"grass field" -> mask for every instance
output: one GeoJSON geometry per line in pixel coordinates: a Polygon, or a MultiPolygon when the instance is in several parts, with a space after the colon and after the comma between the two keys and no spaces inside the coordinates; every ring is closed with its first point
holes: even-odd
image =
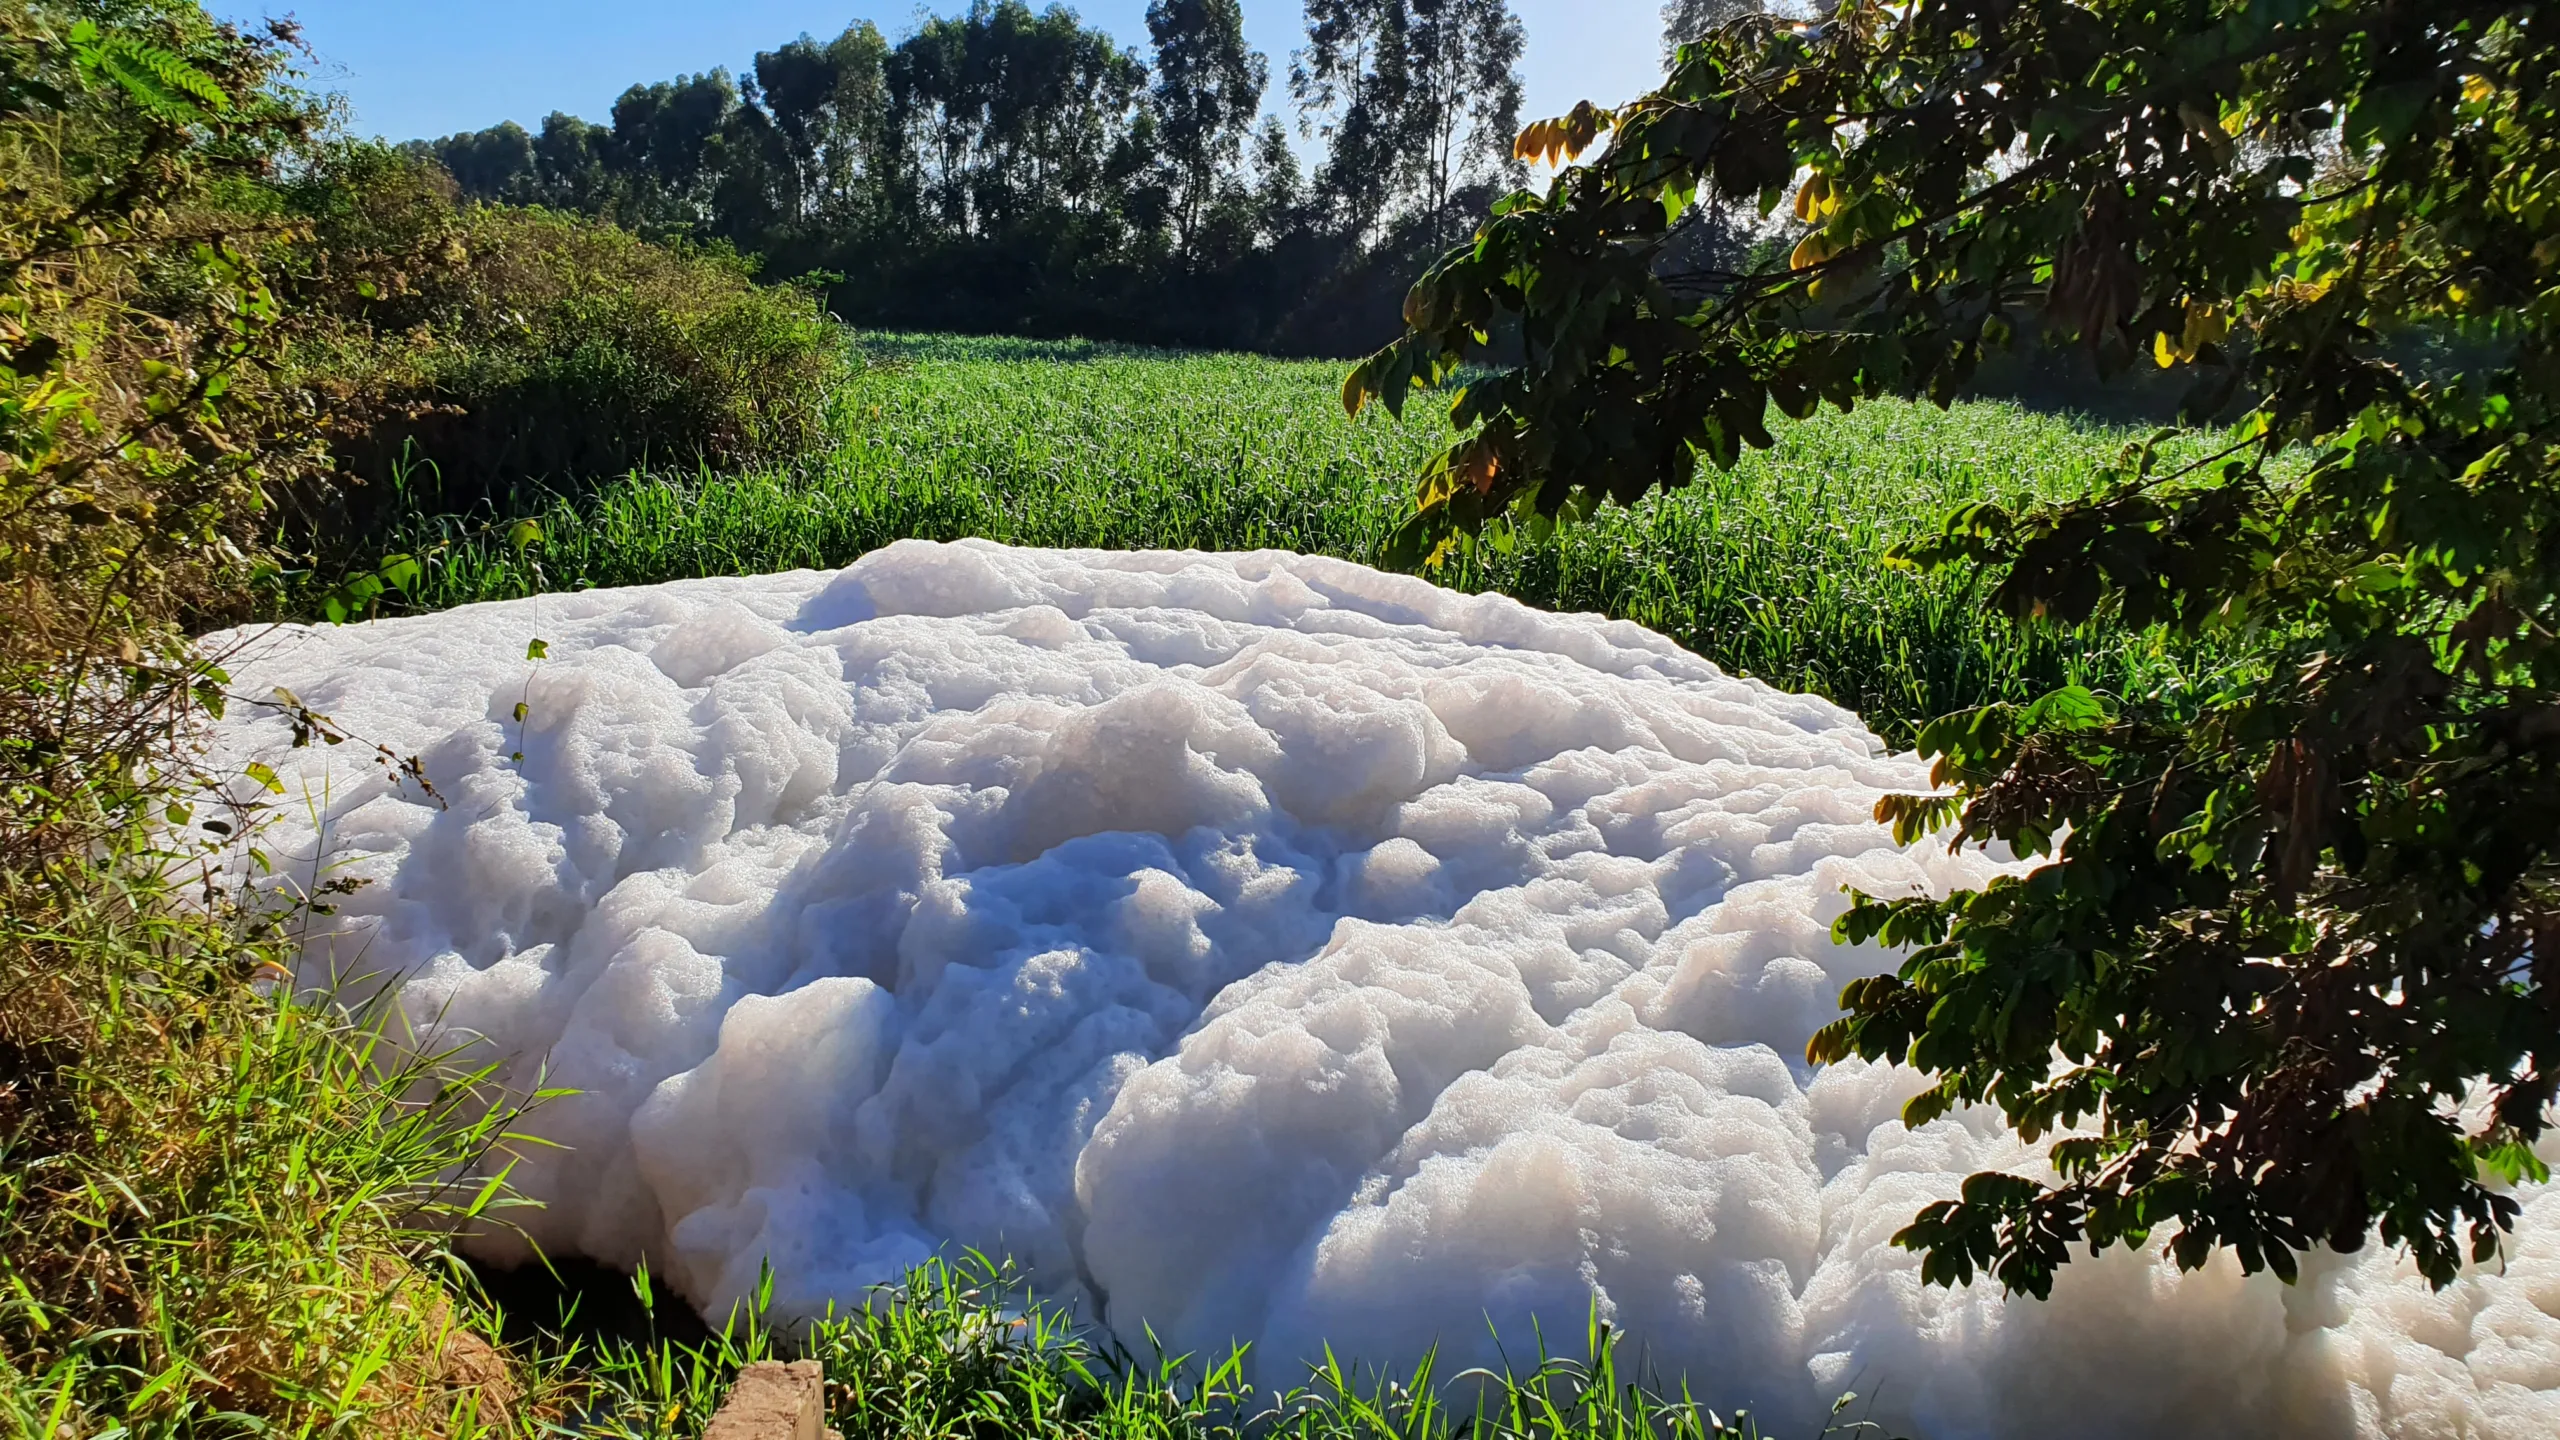
{"type": "MultiPolygon", "coordinates": [[[[1341,366],[1238,356],[1178,356],[1069,342],[861,336],[867,367],[840,398],[841,442],[797,470],[736,475],[637,472],[569,496],[543,494],[454,514],[422,483],[380,546],[427,562],[400,607],[426,610],[547,590],[841,565],[895,539],[980,536],[1011,544],[1118,548],[1285,549],[1370,561],[1408,510],[1415,468],[1449,438],[1435,406],[1419,402],[1401,425],[1375,412],[1348,421],[1337,403],[1341,366]],[[523,517],[540,521],[543,543],[520,551],[506,537],[523,517]]],[[[1547,608],[1600,611],[1651,626],[1729,668],[1842,701],[1898,741],[1923,719],[1984,700],[2028,697],[2069,680],[2120,693],[2177,681],[2183,667],[2155,635],[2125,634],[2094,640],[2024,634],[1988,613],[1962,580],[1891,571],[1880,552],[1969,498],[2084,490],[2131,434],[1982,401],[1944,411],[1891,401],[1781,427],[1778,446],[1693,486],[1536,543],[1500,537],[1432,577],[1460,589],[1495,589],[1547,608]]]]}

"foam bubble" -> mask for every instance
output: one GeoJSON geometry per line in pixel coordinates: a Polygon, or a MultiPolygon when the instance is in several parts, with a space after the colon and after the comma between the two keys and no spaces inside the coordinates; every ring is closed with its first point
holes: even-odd
{"type": "Polygon", "coordinates": [[[2390,1252],[2317,1257],[2295,1288],[2216,1264],[2182,1277],[2148,1252],[2071,1265],[2048,1304],[1927,1287],[1888,1236],[1972,1171],[2043,1162],[1978,1112],[1907,1130],[1895,1117],[1918,1082],[1895,1067],[1801,1063],[1843,982],[1891,961],[1828,938],[1845,887],[1939,893],[1992,875],[1990,859],[1892,843],[1871,805],[1926,778],[1835,706],[1732,677],[1643,629],[1290,554],[1057,553],[904,541],[843,570],[562,595],[362,625],[215,636],[248,694],[281,683],[361,737],[421,758],[435,797],[340,748],[290,749],[284,720],[238,708],[214,738],[224,757],[271,763],[292,792],[265,844],[293,874],[367,879],[311,941],[303,976],[392,975],[409,1021],[581,1092],[542,1110],[518,1183],[548,1204],[526,1226],[544,1248],[653,1267],[717,1312],[772,1262],[786,1309],[850,1300],[948,1244],[1009,1253],[1135,1343],[1146,1325],[1179,1350],[1253,1340],[1267,1381],[1322,1345],[1394,1366],[1439,1343],[1448,1370],[1525,1350],[1533,1323],[1570,1347],[1594,1305],[1661,1375],[1686,1374],[1701,1399],[1800,1428],[1842,1388],[1877,1395],[1876,1418],[1924,1436],[2251,1434],[2527,1437],[2560,1433],[2560,1192],[2525,1186],[2526,1223],[2505,1263],[2435,1294],[2390,1252]]]}

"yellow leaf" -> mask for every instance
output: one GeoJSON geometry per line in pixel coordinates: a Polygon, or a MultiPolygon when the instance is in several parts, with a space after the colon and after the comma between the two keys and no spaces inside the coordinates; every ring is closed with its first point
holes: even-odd
{"type": "Polygon", "coordinates": [[[1595,106],[1586,100],[1578,103],[1567,117],[1535,121],[1522,130],[1514,143],[1515,158],[1534,163],[1552,163],[1572,160],[1591,144],[1600,132],[1615,126],[1615,113],[1595,106]]]}
{"type": "Polygon", "coordinates": [[[2189,301],[2185,308],[2185,326],[2181,344],[2177,348],[2180,359],[2191,359],[2206,345],[2220,342],[2229,332],[2230,322],[2219,306],[2189,301]]]}
{"type": "Polygon", "coordinates": [[[1816,231],[1803,238],[1791,253],[1789,263],[1791,269],[1805,269],[1823,263],[1835,253],[1832,243],[1824,231],[1816,231]]]}
{"type": "Polygon", "coordinates": [[[1823,172],[1814,171],[1795,196],[1794,215],[1801,221],[1812,222],[1822,219],[1833,207],[1833,195],[1830,181],[1823,172]]]}
{"type": "Polygon", "coordinates": [[[2171,368],[2179,358],[2166,331],[2155,334],[2153,352],[2158,368],[2165,369],[2171,368]]]}
{"type": "Polygon", "coordinates": [[[1357,367],[1346,377],[1341,394],[1342,403],[1348,415],[1355,418],[1360,412],[1366,397],[1363,382],[1364,367],[1357,367]]]}
{"type": "Polygon", "coordinates": [[[2486,76],[2473,75],[2465,78],[2463,86],[2463,99],[2474,104],[2486,101],[2494,92],[2494,86],[2486,76]]]}

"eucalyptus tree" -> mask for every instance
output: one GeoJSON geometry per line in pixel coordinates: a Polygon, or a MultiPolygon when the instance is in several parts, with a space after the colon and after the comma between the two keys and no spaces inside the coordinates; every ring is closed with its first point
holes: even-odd
{"type": "Polygon", "coordinates": [[[1517,127],[1523,30],[1505,0],[1308,0],[1308,44],[1293,56],[1290,86],[1304,124],[1327,140],[1327,156],[1315,183],[1343,231],[1366,237],[1390,219],[1419,214],[1434,228],[1452,198],[1468,185],[1513,178],[1510,133],[1517,127]]]}
{"type": "Polygon", "coordinates": [[[887,42],[873,23],[861,20],[824,43],[805,36],[756,57],[753,75],[759,100],[781,138],[792,170],[792,213],[799,224],[838,234],[868,231],[878,226],[895,203],[898,153],[888,124],[887,42]]]}
{"type": "Polygon", "coordinates": [[[723,68],[664,81],[630,86],[614,101],[605,149],[608,165],[632,181],[618,219],[648,231],[708,229],[718,216],[712,204],[722,178],[721,163],[734,150],[721,142],[742,99],[733,76],[723,68]]]}
{"type": "Polygon", "coordinates": [[[1087,213],[1110,209],[1116,199],[1110,181],[1139,167],[1125,142],[1141,111],[1147,72],[1136,57],[1059,5],[1037,13],[1019,0],[980,1],[963,15],[930,20],[891,52],[888,67],[891,124],[905,137],[931,211],[947,233],[983,236],[1047,211],[1087,213]]]}
{"type": "Polygon", "coordinates": [[[1234,188],[1246,140],[1251,135],[1268,81],[1268,59],[1246,46],[1239,0],[1153,0],[1145,13],[1154,55],[1152,100],[1157,118],[1157,142],[1174,179],[1173,216],[1180,241],[1189,249],[1223,190],[1234,188]]]}
{"type": "Polygon", "coordinates": [[[1402,169],[1409,178],[1405,187],[1425,217],[1432,243],[1445,243],[1454,220],[1452,203],[1466,186],[1488,184],[1506,188],[1522,173],[1511,151],[1521,100],[1519,65],[1525,43],[1523,28],[1505,0],[1410,0],[1409,82],[1402,169]]]}
{"type": "Polygon", "coordinates": [[[435,159],[464,191],[516,200],[528,199],[538,184],[538,166],[533,137],[518,124],[507,121],[480,131],[455,134],[433,142],[412,141],[407,148],[435,159]]]}
{"type": "Polygon", "coordinates": [[[547,206],[593,212],[602,211],[611,184],[605,167],[605,148],[610,136],[606,129],[559,111],[547,115],[532,142],[535,164],[534,200],[547,206]]]}
{"type": "Polygon", "coordinates": [[[1306,0],[1307,44],[1291,56],[1290,88],[1303,131],[1323,138],[1327,154],[1315,177],[1315,192],[1340,230],[1364,236],[1380,221],[1394,198],[1403,156],[1412,81],[1408,0],[1306,0]]]}

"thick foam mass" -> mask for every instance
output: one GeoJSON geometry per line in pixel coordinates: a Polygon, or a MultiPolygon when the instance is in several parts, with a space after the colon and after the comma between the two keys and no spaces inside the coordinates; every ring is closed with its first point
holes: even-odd
{"type": "Polygon", "coordinates": [[[850,1300],[949,1244],[1007,1253],[1135,1342],[1146,1325],[1181,1350],[1253,1341],[1267,1381],[1320,1347],[1398,1365],[1438,1342],[1446,1374],[1546,1334],[1576,1338],[1592,1304],[1705,1399],[1799,1427],[1844,1388],[1877,1396],[1876,1418],[1927,1436],[2242,1434],[2539,1437],[2560,1433],[2560,1194],[2527,1186],[2525,1224],[2506,1263],[2434,1294],[2391,1252],[2320,1258],[2294,1288],[2222,1264],[2182,1277],[2151,1253],[2072,1265],[2048,1304],[1927,1288],[1889,1235],[1974,1170],[2042,1165],[1985,1114],[1900,1125],[1914,1078],[1889,1066],[1801,1064],[1842,983],[1891,959],[1829,940],[1843,889],[1943,892],[1993,874],[1991,861],[1893,841],[1869,816],[1878,793],[1927,783],[1838,707],[1731,677],[1647,630],[1289,554],[1060,553],[904,542],[844,570],[554,596],[358,626],[219,635],[245,694],[284,685],[367,743],[293,750],[283,717],[239,706],[214,739],[225,759],[270,763],[290,790],[265,847],[295,877],[365,879],[309,944],[305,977],[392,975],[413,1024],[579,1090],[534,1117],[547,1137],[514,1178],[548,1205],[526,1224],[545,1249],[653,1265],[715,1311],[749,1290],[768,1258],[787,1308],[850,1300]],[[420,759],[433,795],[368,760],[372,743],[420,759]]]}

